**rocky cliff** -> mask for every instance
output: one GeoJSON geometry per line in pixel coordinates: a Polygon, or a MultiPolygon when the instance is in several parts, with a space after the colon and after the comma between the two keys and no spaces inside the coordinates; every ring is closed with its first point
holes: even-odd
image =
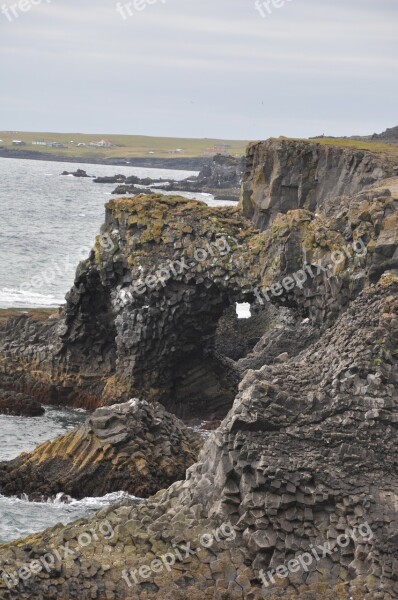
{"type": "Polygon", "coordinates": [[[241,216],[236,208],[209,209],[204,203],[168,196],[139,196],[133,199],[111,201],[107,206],[105,225],[89,258],[78,267],[74,286],[68,295],[66,307],[57,319],[38,322],[23,316],[12,319],[0,329],[0,381],[5,382],[46,402],[93,408],[116,400],[125,401],[134,396],[163,402],[165,406],[182,416],[208,418],[225,415],[231,405],[237,389],[238,377],[233,365],[215,351],[215,338],[219,320],[225,309],[237,301],[253,297],[252,289],[258,274],[258,255],[260,246],[251,223],[241,216]]]}
{"type": "Polygon", "coordinates": [[[379,141],[387,143],[396,144],[398,144],[398,126],[394,126],[396,127],[389,128],[381,134],[373,134],[370,138],[374,141],[379,141]]]}
{"type": "Polygon", "coordinates": [[[196,193],[208,193],[214,195],[215,199],[239,200],[242,178],[245,167],[245,161],[244,157],[235,157],[227,155],[217,154],[211,161],[203,165],[198,176],[192,176],[185,180],[181,181],[173,181],[166,185],[157,185],[158,188],[170,191],[186,191],[196,193]]]}
{"type": "Polygon", "coordinates": [[[196,465],[188,471],[187,479],[154,496],[143,506],[104,510],[88,521],[57,528],[0,549],[5,585],[1,598],[72,598],[78,589],[78,598],[137,599],[195,598],[244,599],[277,598],[391,600],[398,594],[396,555],[398,550],[396,444],[397,410],[398,278],[386,275],[379,285],[361,294],[330,330],[304,352],[281,364],[267,365],[256,371],[247,371],[232,409],[220,427],[208,440],[196,465]],[[15,587],[11,577],[19,567],[33,563],[64,545],[68,540],[69,555],[25,581],[17,578],[15,587]],[[106,521],[111,523],[115,534],[112,540],[101,539],[84,548],[79,542],[84,533],[106,521]]]}
{"type": "MultiPolygon", "coordinates": [[[[242,367],[229,357],[244,359],[244,353],[223,352],[217,341],[218,324],[226,311],[237,302],[246,301],[262,311],[272,303],[290,309],[319,328],[331,325],[336,317],[365,286],[378,280],[384,272],[396,272],[398,268],[397,223],[397,182],[393,179],[352,196],[326,199],[316,213],[306,209],[277,212],[265,232],[259,232],[234,208],[211,209],[201,203],[176,197],[146,196],[113,201],[107,205],[106,222],[91,254],[78,268],[74,287],[68,295],[66,307],[57,318],[39,321],[21,315],[0,326],[0,387],[28,394],[42,402],[93,408],[117,401],[123,402],[133,397],[163,402],[167,409],[185,418],[215,418],[225,416],[236,394],[242,367]]],[[[257,340],[268,326],[264,319],[257,340]]]]}
{"type": "Polygon", "coordinates": [[[271,223],[277,214],[301,208],[314,212],[321,209],[326,200],[343,196],[351,196],[383,179],[398,174],[398,158],[394,155],[388,156],[375,152],[342,147],[324,145],[305,141],[296,141],[280,138],[250,144],[247,153],[246,169],[243,180],[241,203],[243,214],[253,219],[256,225],[263,229],[271,223]]]}
{"type": "Polygon", "coordinates": [[[32,390],[49,390],[68,401],[91,397],[97,404],[126,399],[138,389],[149,402],[161,399],[170,411],[226,416],[218,429],[208,438],[196,464],[189,468],[185,479],[149,498],[144,505],[105,509],[90,519],[54,529],[0,548],[4,599],[90,598],[113,600],[179,599],[394,600],[398,594],[397,447],[398,391],[398,180],[381,178],[391,174],[392,162],[380,156],[356,158],[351,149],[322,149],[308,142],[271,141],[249,147],[242,208],[262,228],[260,232],[236,209],[213,209],[179,198],[146,197],[110,202],[102,235],[87,262],[81,263],[64,312],[57,321],[40,323],[21,317],[2,329],[0,339],[3,376],[32,390]],[[219,327],[236,301],[250,301],[256,319],[264,309],[261,337],[235,354],[221,340],[219,327]],[[82,546],[83,534],[106,523],[111,524],[113,535],[82,546]],[[173,274],[169,263],[177,260],[187,266],[173,274]],[[70,552],[58,559],[56,552],[67,543],[70,552]],[[50,565],[40,560],[46,555],[56,556],[50,565]],[[198,248],[206,249],[206,260],[199,260],[198,248]]]}

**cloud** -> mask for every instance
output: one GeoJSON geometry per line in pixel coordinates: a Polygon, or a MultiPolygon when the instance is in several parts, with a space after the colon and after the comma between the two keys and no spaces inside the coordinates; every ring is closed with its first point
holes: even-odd
{"type": "Polygon", "coordinates": [[[249,139],[279,134],[305,136],[325,131],[334,134],[367,133],[396,124],[397,66],[396,22],[398,7],[395,0],[290,0],[263,20],[255,9],[254,0],[158,0],[123,21],[113,0],[44,0],[11,23],[0,13],[0,52],[10,60],[3,60],[0,75],[5,93],[0,121],[0,129],[56,130],[143,133],[156,135],[209,136],[249,139]]]}

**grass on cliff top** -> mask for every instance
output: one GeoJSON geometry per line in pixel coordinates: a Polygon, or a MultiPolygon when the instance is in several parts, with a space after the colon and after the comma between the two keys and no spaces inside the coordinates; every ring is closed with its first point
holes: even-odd
{"type": "Polygon", "coordinates": [[[355,140],[347,138],[317,138],[313,139],[303,140],[312,143],[318,143],[322,145],[330,146],[343,147],[374,152],[381,153],[386,153],[392,156],[396,156],[398,159],[398,146],[379,142],[363,141],[355,140]]]}
{"type": "Polygon", "coordinates": [[[225,140],[205,138],[201,139],[189,138],[157,137],[133,135],[96,134],[66,133],[28,132],[2,131],[0,135],[0,146],[15,151],[28,152],[36,152],[56,156],[62,155],[66,157],[86,159],[93,158],[119,158],[123,159],[134,158],[175,158],[212,156],[205,151],[219,144],[223,144],[229,146],[226,150],[230,155],[243,156],[248,142],[243,140],[225,140]],[[97,148],[88,146],[90,142],[99,142],[103,140],[108,141],[117,146],[110,148],[97,148]],[[66,148],[52,148],[31,143],[35,141],[56,142],[63,144],[66,148]],[[25,142],[24,146],[12,146],[12,140],[19,140],[25,142]],[[86,146],[76,147],[80,143],[84,143],[86,146]]]}

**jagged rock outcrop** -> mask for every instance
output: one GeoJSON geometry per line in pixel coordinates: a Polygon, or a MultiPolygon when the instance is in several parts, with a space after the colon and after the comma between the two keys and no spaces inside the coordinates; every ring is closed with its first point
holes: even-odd
{"type": "Polygon", "coordinates": [[[74,287],[68,295],[64,314],[45,322],[37,323],[24,316],[12,319],[0,329],[0,372],[12,377],[16,389],[33,395],[42,401],[91,408],[117,400],[124,401],[138,394],[144,399],[160,401],[171,411],[187,418],[196,416],[209,419],[226,415],[236,393],[238,378],[231,362],[226,361],[213,350],[218,322],[225,309],[235,302],[253,298],[252,290],[259,271],[258,257],[260,245],[252,225],[235,209],[225,208],[211,209],[202,203],[181,198],[155,195],[112,201],[107,205],[105,226],[89,258],[78,267],[74,287]]]}
{"type": "Polygon", "coordinates": [[[209,436],[198,462],[189,470],[186,481],[177,483],[149,499],[145,505],[103,510],[90,519],[64,527],[57,527],[0,549],[4,599],[47,598],[71,598],[77,593],[79,598],[157,600],[170,598],[217,599],[330,599],[393,600],[398,593],[396,557],[398,551],[397,520],[397,456],[396,433],[398,418],[398,277],[385,274],[379,284],[364,291],[320,339],[293,359],[246,373],[233,407],[219,429],[209,436]],[[11,578],[17,569],[64,546],[66,540],[70,551],[64,559],[22,581],[17,575],[15,588],[11,578]],[[79,542],[83,533],[106,522],[112,524],[113,539],[99,539],[84,548],[79,542]]]}
{"type": "Polygon", "coordinates": [[[292,306],[299,310],[303,316],[322,327],[333,323],[336,316],[367,284],[377,282],[384,272],[398,273],[398,180],[392,180],[384,184],[359,193],[353,197],[334,198],[326,201],[320,213],[299,209],[276,215],[274,220],[264,233],[263,252],[267,259],[267,265],[263,273],[262,281],[263,287],[257,296],[260,302],[273,301],[282,306],[292,306]],[[288,281],[293,276],[294,282],[288,281]]]}
{"type": "Polygon", "coordinates": [[[90,177],[85,170],[79,169],[75,170],[77,171],[71,172],[67,171],[63,171],[61,175],[64,176],[73,175],[74,177],[81,178],[88,178],[90,177]]]}
{"type": "Polygon", "coordinates": [[[398,374],[398,180],[378,181],[390,173],[390,158],[305,143],[278,140],[250,146],[243,209],[264,231],[256,231],[237,209],[213,209],[180,198],[142,197],[112,202],[107,207],[106,224],[90,258],[80,265],[64,314],[49,324],[18,318],[0,329],[1,371],[23,385],[22,364],[35,385],[65,390],[65,401],[91,398],[93,402],[108,402],[140,389],[145,400],[164,399],[168,410],[207,410],[207,419],[230,408],[220,427],[209,436],[197,462],[189,469],[185,479],[158,493],[142,505],[107,508],[88,520],[54,528],[0,548],[0,571],[4,568],[2,598],[129,600],[206,599],[394,600],[398,594],[397,566],[398,544],[397,474],[398,374]],[[228,347],[223,356],[214,352],[219,322],[233,303],[245,300],[261,308],[267,301],[284,308],[266,327],[257,343],[234,355],[228,347]],[[94,539],[90,545],[81,545],[84,534],[106,522],[112,526],[113,537],[94,539]],[[71,552],[38,571],[37,561],[67,544],[71,552]],[[152,279],[146,277],[177,260],[186,264],[180,273],[164,272],[152,279]],[[26,580],[15,572],[33,562],[37,569],[26,580]],[[208,246],[207,261],[201,263],[194,251],[208,246]],[[269,167],[275,168],[271,193],[267,193],[269,167]]]}
{"type": "Polygon", "coordinates": [[[388,143],[398,144],[398,126],[396,126],[391,128],[387,128],[383,133],[379,134],[373,134],[371,138],[374,141],[379,141],[383,142],[388,143]]]}
{"type": "Polygon", "coordinates": [[[121,184],[116,187],[112,192],[112,194],[121,196],[122,195],[132,195],[147,194],[151,194],[153,193],[151,189],[149,188],[140,188],[135,185],[130,184],[126,185],[127,184],[121,184]]]}
{"type": "Polygon", "coordinates": [[[274,219],[277,214],[297,209],[306,209],[312,212],[321,210],[326,200],[343,196],[351,196],[374,184],[395,174],[394,167],[397,163],[397,156],[363,150],[319,144],[301,140],[297,141],[281,138],[248,144],[246,170],[243,179],[241,198],[241,206],[244,215],[252,218],[256,225],[262,229],[266,228],[274,219]]]}
{"type": "MultiPolygon", "coordinates": [[[[116,174],[118,175],[110,176],[105,176],[95,177],[93,180],[94,183],[112,184],[115,183],[124,183],[126,180],[126,176],[122,174],[116,174]]],[[[139,177],[136,177],[137,182],[139,181],[139,177]]]]}
{"type": "Polygon", "coordinates": [[[218,154],[211,161],[203,166],[198,176],[192,176],[182,181],[173,181],[166,185],[158,185],[159,189],[171,191],[183,191],[205,193],[213,194],[216,199],[229,200],[238,200],[240,193],[240,187],[245,166],[245,161],[244,157],[236,157],[218,154]]]}
{"type": "Polygon", "coordinates": [[[18,416],[32,416],[30,417],[42,416],[45,412],[45,410],[39,402],[21,393],[0,389],[0,414],[18,416]]]}
{"type": "Polygon", "coordinates": [[[111,193],[116,195],[152,193],[150,189],[141,186],[151,186],[162,190],[174,192],[179,191],[198,193],[209,193],[214,195],[216,199],[238,200],[245,163],[244,157],[239,157],[217,154],[213,159],[205,162],[200,171],[198,176],[192,176],[183,180],[164,179],[140,178],[134,175],[128,176],[121,174],[103,177],[96,177],[93,183],[120,183],[111,193]]]}
{"type": "Polygon", "coordinates": [[[11,461],[0,463],[0,490],[3,495],[14,495],[27,494],[33,499],[53,497],[62,492],[79,499],[90,496],[101,496],[111,492],[124,491],[139,497],[146,497],[184,477],[186,469],[196,460],[201,443],[200,436],[189,429],[160,405],[134,399],[126,403],[97,409],[80,428],[42,444],[32,452],[23,454],[11,461]]]}
{"type": "MultiPolygon", "coordinates": [[[[74,287],[68,297],[64,313],[47,321],[37,323],[26,316],[16,317],[0,327],[0,375],[7,375],[13,385],[8,388],[26,393],[44,403],[65,404],[90,408],[139,395],[144,399],[160,401],[170,410],[185,418],[211,419],[225,416],[236,394],[242,366],[232,361],[242,358],[254,346],[244,344],[239,352],[228,350],[223,354],[216,342],[218,323],[227,308],[240,301],[255,303],[261,308],[271,303],[290,308],[321,329],[332,324],[338,315],[367,284],[377,282],[384,272],[398,273],[398,181],[393,179],[349,197],[326,200],[317,214],[303,208],[276,215],[270,226],[261,234],[234,208],[211,209],[202,203],[174,197],[148,196],[113,201],[107,205],[106,223],[90,257],[79,266],[74,287]]],[[[285,343],[277,353],[278,344],[268,356],[273,358],[286,351],[285,343]]],[[[313,334],[305,331],[303,341],[313,339],[313,334]]],[[[306,346],[297,339],[296,349],[306,346]]],[[[258,365],[258,356],[253,356],[253,364],[258,365]]]]}

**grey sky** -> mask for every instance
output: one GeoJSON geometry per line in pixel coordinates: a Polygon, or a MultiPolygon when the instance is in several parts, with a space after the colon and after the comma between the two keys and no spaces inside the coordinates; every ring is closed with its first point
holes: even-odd
{"type": "MultiPolygon", "coordinates": [[[[398,82],[397,30],[398,0],[287,0],[263,19],[251,0],[160,0],[123,20],[113,0],[43,0],[11,21],[0,12],[0,75],[1,95],[0,130],[70,131],[248,139],[266,138],[272,135],[309,136],[325,132],[336,135],[373,133],[398,124],[397,100],[398,82]]],[[[17,0],[0,0],[0,5],[14,5],[17,0]]]]}

